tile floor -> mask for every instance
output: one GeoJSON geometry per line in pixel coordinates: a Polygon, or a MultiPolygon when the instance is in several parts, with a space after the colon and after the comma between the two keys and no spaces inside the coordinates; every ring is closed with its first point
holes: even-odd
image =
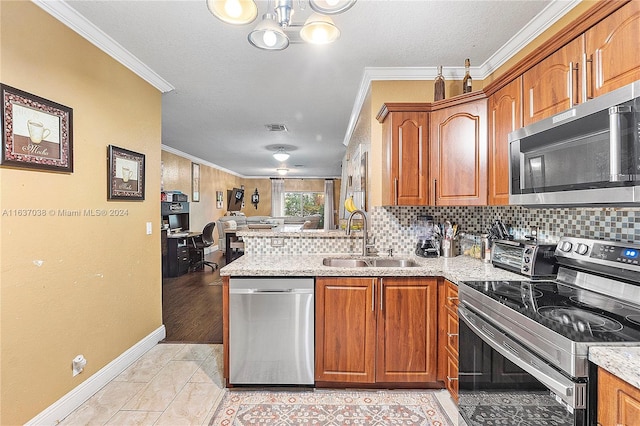
{"type": "MultiPolygon", "coordinates": [[[[222,345],[194,344],[158,344],[144,355],[67,417],[59,424],[64,426],[81,425],[208,425],[224,394],[222,375],[223,362],[222,345]]],[[[453,424],[457,424],[457,410],[447,391],[437,391],[436,396],[451,419],[453,424]]]]}

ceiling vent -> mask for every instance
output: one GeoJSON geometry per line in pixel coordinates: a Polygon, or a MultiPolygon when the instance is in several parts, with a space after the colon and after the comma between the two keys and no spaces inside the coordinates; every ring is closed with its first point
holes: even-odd
{"type": "Polygon", "coordinates": [[[275,132],[277,132],[288,131],[287,127],[283,124],[266,124],[265,127],[266,127],[268,131],[275,132]]]}

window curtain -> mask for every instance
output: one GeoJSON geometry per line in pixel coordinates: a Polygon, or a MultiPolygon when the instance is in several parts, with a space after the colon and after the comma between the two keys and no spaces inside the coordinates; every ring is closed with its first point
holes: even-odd
{"type": "Polygon", "coordinates": [[[280,217],[284,216],[284,179],[272,179],[271,183],[272,187],[271,210],[271,217],[280,217]]]}
{"type": "Polygon", "coordinates": [[[335,229],[334,216],[334,180],[325,180],[324,187],[324,230],[330,230],[335,229]]]}

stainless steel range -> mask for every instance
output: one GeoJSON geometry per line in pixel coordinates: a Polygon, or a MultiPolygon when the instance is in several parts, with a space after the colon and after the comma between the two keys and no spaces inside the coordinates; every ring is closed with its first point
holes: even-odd
{"type": "Polygon", "coordinates": [[[588,363],[588,348],[593,345],[640,345],[640,245],[564,237],[557,246],[555,255],[560,266],[556,279],[540,281],[480,281],[459,283],[459,329],[459,402],[460,414],[470,426],[491,424],[546,425],[595,425],[596,368],[588,363]]]}

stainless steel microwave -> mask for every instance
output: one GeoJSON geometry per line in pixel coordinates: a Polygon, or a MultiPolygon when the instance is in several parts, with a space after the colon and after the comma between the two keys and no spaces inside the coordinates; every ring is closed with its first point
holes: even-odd
{"type": "Polygon", "coordinates": [[[510,174],[510,204],[530,206],[539,205],[613,205],[621,206],[640,205],[640,80],[636,82],[576,106],[564,112],[512,132],[509,136],[510,174]]]}

